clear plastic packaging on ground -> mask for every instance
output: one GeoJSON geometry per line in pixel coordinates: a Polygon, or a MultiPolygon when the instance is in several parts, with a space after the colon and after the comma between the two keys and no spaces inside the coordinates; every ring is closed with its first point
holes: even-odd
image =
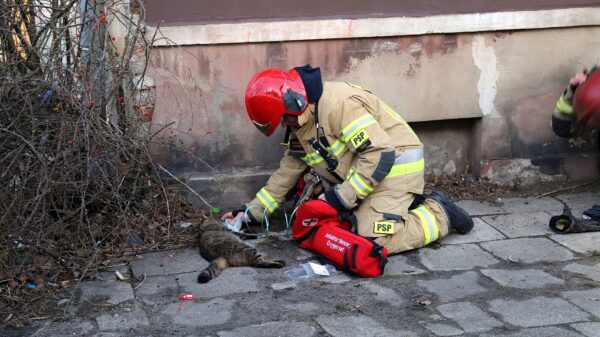
{"type": "Polygon", "coordinates": [[[302,279],[307,279],[312,278],[318,275],[328,276],[333,274],[337,272],[337,269],[333,266],[328,264],[324,265],[312,262],[308,262],[303,264],[298,267],[285,271],[284,275],[293,280],[302,279]]]}

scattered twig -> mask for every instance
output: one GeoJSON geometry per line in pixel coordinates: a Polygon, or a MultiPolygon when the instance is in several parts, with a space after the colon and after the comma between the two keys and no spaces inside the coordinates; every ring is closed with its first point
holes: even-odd
{"type": "Polygon", "coordinates": [[[143,276],[143,277],[139,284],[137,284],[134,288],[134,290],[136,290],[140,288],[145,281],[146,279],[146,275],[145,273],[141,275],[143,276]]]}
{"type": "Polygon", "coordinates": [[[85,297],[82,299],[91,305],[95,307],[103,307],[107,308],[116,306],[114,304],[106,303],[95,303],[91,301],[85,297]]]}
{"type": "Polygon", "coordinates": [[[170,126],[176,123],[174,122],[172,122],[162,126],[151,135],[147,138],[150,140],[152,140],[155,136],[159,134],[170,126]]]}
{"type": "Polygon", "coordinates": [[[177,181],[184,186],[195,195],[201,199],[209,208],[213,208],[213,206],[209,203],[200,195],[194,190],[186,184],[179,179],[174,175],[163,167],[162,165],[158,165],[160,169],[161,169],[177,181]]]}
{"type": "Polygon", "coordinates": [[[544,193],[541,194],[536,197],[539,198],[561,192],[574,189],[581,187],[583,187],[591,184],[593,182],[589,182],[585,183],[569,187],[563,188],[558,189],[544,193]]]}
{"type": "Polygon", "coordinates": [[[24,240],[16,239],[13,241],[18,242],[26,245],[30,245],[34,247],[43,254],[51,257],[59,263],[64,269],[67,273],[69,275],[74,276],[74,274],[71,268],[69,268],[65,261],[62,257],[59,257],[38,244],[31,243],[29,242],[25,242],[24,240]]]}
{"type": "Polygon", "coordinates": [[[167,213],[167,229],[168,233],[167,236],[171,236],[170,235],[171,215],[168,195],[167,194],[164,188],[164,186],[161,186],[165,198],[167,213]]]}

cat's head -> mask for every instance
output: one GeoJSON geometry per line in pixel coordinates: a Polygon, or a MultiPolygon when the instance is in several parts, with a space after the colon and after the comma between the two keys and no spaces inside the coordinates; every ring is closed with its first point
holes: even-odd
{"type": "Polygon", "coordinates": [[[223,225],[222,221],[211,217],[201,220],[198,227],[199,233],[200,235],[206,231],[208,230],[212,230],[217,229],[223,227],[223,225]]]}

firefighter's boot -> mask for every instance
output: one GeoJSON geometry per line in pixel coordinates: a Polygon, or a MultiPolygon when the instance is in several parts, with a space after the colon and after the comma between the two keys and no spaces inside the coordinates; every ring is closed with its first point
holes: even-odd
{"type": "Polygon", "coordinates": [[[600,231],[600,221],[583,219],[578,219],[574,217],[568,207],[564,206],[564,210],[562,215],[554,216],[550,219],[549,225],[552,231],[561,234],[573,233],[590,232],[600,231]]]}
{"type": "Polygon", "coordinates": [[[426,197],[437,201],[441,204],[448,217],[450,231],[454,230],[460,234],[466,234],[471,231],[474,225],[473,221],[470,215],[463,209],[457,206],[448,196],[441,192],[435,191],[430,194],[426,197]]]}
{"type": "Polygon", "coordinates": [[[588,217],[592,220],[596,221],[600,221],[600,205],[594,205],[593,207],[583,212],[583,216],[584,215],[588,217]]]}

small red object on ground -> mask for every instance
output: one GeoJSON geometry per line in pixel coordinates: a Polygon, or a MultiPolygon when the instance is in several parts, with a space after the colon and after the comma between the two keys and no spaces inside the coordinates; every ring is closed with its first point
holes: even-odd
{"type": "Polygon", "coordinates": [[[177,311],[177,315],[180,315],[183,307],[183,303],[188,300],[193,300],[195,299],[195,295],[194,294],[186,293],[181,293],[183,294],[179,294],[178,297],[180,299],[179,304],[177,311]]]}
{"type": "Polygon", "coordinates": [[[191,300],[195,299],[195,298],[194,294],[190,294],[184,293],[179,295],[178,294],[179,299],[184,300],[191,300]]]}

